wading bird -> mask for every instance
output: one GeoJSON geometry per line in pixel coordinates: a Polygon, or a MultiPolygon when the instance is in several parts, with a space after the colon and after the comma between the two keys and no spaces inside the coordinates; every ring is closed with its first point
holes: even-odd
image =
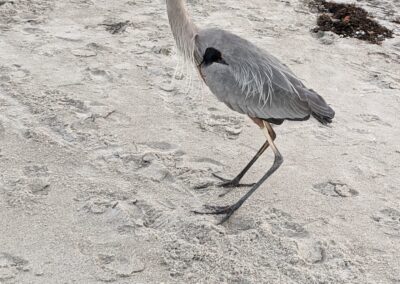
{"type": "Polygon", "coordinates": [[[240,113],[248,115],[262,130],[267,140],[254,157],[238,176],[231,180],[226,180],[217,176],[224,181],[221,186],[230,188],[242,186],[239,182],[249,169],[268,147],[272,147],[275,157],[273,165],[257,183],[235,204],[228,206],[206,206],[206,212],[194,211],[198,214],[208,214],[225,215],[220,223],[225,222],[282,164],[283,159],[274,142],[276,135],[271,124],[281,125],[285,120],[298,121],[308,120],[312,116],[324,125],[332,122],[335,112],[320,95],[305,86],[289,69],[276,58],[248,41],[227,31],[215,28],[201,29],[194,25],[187,12],[184,0],[166,0],[169,22],[178,50],[187,61],[191,62],[196,66],[201,77],[214,95],[231,109],[240,113]]]}

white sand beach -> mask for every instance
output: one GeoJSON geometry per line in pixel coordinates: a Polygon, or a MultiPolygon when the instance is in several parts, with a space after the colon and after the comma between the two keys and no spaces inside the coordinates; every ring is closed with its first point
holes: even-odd
{"type": "MultiPolygon", "coordinates": [[[[285,160],[281,168],[223,225],[217,225],[220,217],[195,215],[190,211],[202,208],[203,204],[226,205],[236,202],[248,189],[239,187],[223,197],[217,196],[226,191],[214,185],[219,182],[211,173],[233,178],[254,155],[265,139],[259,128],[247,117],[232,111],[214,97],[193,70],[180,67],[169,25],[164,0],[8,0],[0,2],[0,283],[319,283],[400,283],[400,24],[392,21],[400,16],[400,3],[395,0],[360,0],[355,2],[376,17],[379,22],[394,31],[394,37],[378,45],[327,33],[317,36],[309,31],[315,27],[317,17],[303,0],[219,0],[187,1],[191,16],[199,27],[218,26],[244,37],[276,56],[310,87],[322,95],[337,112],[334,121],[328,128],[312,120],[304,122],[287,122],[275,128],[277,135],[276,143],[285,160]],[[113,30],[111,24],[125,23],[113,30]]],[[[256,182],[273,163],[273,153],[269,149],[244,178],[243,183],[256,182]]]]}

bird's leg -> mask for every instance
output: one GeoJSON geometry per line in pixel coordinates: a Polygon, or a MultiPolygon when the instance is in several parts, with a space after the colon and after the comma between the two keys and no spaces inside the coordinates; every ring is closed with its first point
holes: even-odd
{"type": "Polygon", "coordinates": [[[210,211],[206,212],[196,211],[193,212],[197,214],[216,215],[225,215],[223,219],[218,223],[221,224],[228,220],[233,213],[240,208],[243,204],[272,174],[280,167],[283,162],[283,158],[273,141],[272,136],[273,131],[271,125],[267,122],[263,122],[264,127],[262,129],[275,155],[274,162],[272,166],[262,178],[236,203],[230,206],[206,206],[204,207],[210,211]]]}
{"type": "MultiPolygon", "coordinates": [[[[240,181],[247,172],[269,146],[269,144],[267,140],[252,159],[240,173],[233,179],[232,180],[226,179],[214,173],[213,172],[213,176],[221,180],[223,182],[217,185],[220,187],[229,188],[231,189],[237,187],[241,187],[252,186],[255,184],[240,184],[240,181]]],[[[227,192],[219,196],[223,196],[229,192],[228,190],[227,192]]]]}
{"type": "MultiPolygon", "coordinates": [[[[269,144],[268,140],[267,140],[252,159],[240,173],[233,179],[232,180],[226,179],[215,174],[212,174],[223,182],[218,185],[218,186],[226,188],[242,187],[249,186],[254,186],[255,184],[256,183],[250,184],[240,184],[240,181],[247,172],[265,151],[269,146],[269,144]]],[[[271,128],[270,134],[273,141],[276,139],[276,135],[275,131],[271,128]]],[[[262,121],[261,120],[256,122],[259,126],[261,122],[261,129],[265,128],[262,121]]],[[[221,198],[223,196],[230,192],[230,190],[220,195],[221,198]]]]}

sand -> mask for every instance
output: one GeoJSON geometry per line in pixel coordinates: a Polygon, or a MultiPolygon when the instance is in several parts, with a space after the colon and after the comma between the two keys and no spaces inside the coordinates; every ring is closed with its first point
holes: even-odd
{"type": "MultiPolygon", "coordinates": [[[[55,0],[13,0],[0,3],[0,283],[400,283],[400,25],[391,21],[399,17],[400,5],[396,0],[362,0],[357,2],[387,27],[394,30],[394,37],[378,45],[339,37],[329,33],[314,35],[310,32],[317,18],[302,1],[220,0],[189,1],[192,15],[198,25],[223,27],[243,36],[269,51],[289,66],[310,87],[321,93],[337,112],[333,127],[324,127],[312,120],[305,122],[289,122],[277,128],[277,144],[285,159],[284,164],[226,224],[217,226],[219,217],[194,215],[190,210],[201,209],[203,204],[230,205],[246,192],[246,188],[236,189],[221,199],[217,196],[225,191],[215,186],[218,182],[211,173],[233,178],[264,142],[262,132],[246,117],[231,111],[214,97],[192,72],[174,72],[179,59],[176,54],[166,15],[165,1],[55,0]]],[[[272,163],[274,155],[269,150],[245,177],[244,182],[256,182],[272,163]]]]}

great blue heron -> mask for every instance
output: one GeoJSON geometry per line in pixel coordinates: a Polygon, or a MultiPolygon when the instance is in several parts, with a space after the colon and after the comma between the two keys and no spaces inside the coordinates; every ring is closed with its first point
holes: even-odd
{"type": "Polygon", "coordinates": [[[254,157],[238,176],[232,180],[223,180],[222,187],[239,187],[241,179],[263,152],[270,146],[275,154],[275,159],[273,165],[257,183],[235,204],[228,206],[206,206],[206,212],[194,211],[199,214],[217,214],[225,215],[220,223],[224,222],[259,188],[261,184],[279,168],[283,161],[282,156],[274,143],[276,136],[271,124],[282,124],[284,120],[302,121],[307,120],[312,116],[323,124],[331,123],[335,113],[322,97],[312,90],[307,88],[289,69],[276,58],[248,41],[227,31],[215,28],[201,29],[194,25],[187,13],[184,0],[166,0],[168,16],[171,28],[178,50],[186,60],[192,62],[197,68],[201,77],[214,95],[231,109],[240,113],[248,115],[262,130],[267,140],[254,157]]]}

